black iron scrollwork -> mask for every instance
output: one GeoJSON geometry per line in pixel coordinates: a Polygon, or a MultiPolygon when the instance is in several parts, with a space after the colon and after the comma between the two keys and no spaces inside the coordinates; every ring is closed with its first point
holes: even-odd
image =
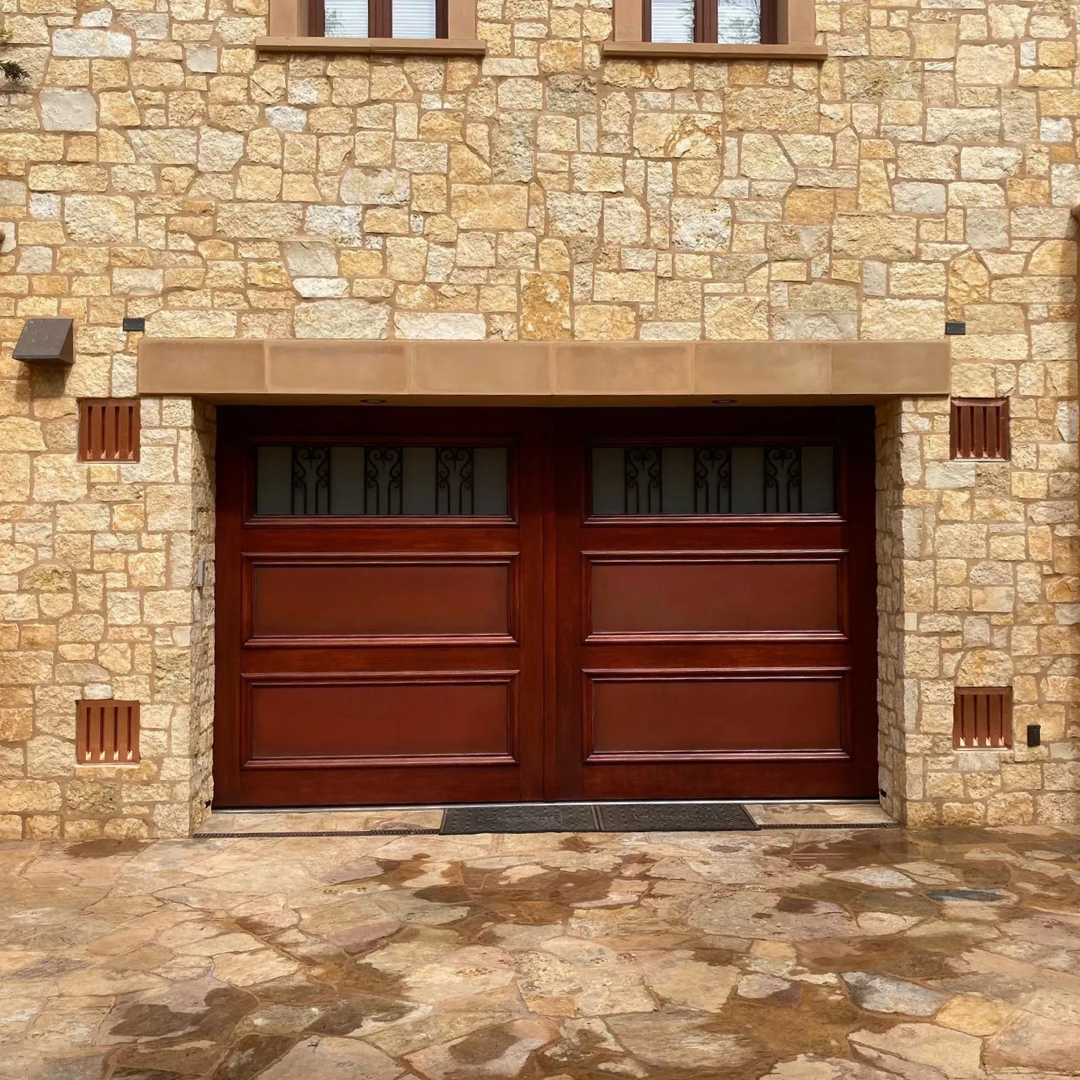
{"type": "Polygon", "coordinates": [[[694,451],[694,513],[699,514],[726,514],[731,512],[731,448],[727,446],[697,446],[694,451]]]}
{"type": "Polygon", "coordinates": [[[328,446],[293,446],[291,463],[292,481],[291,512],[295,514],[316,515],[329,513],[331,490],[330,450],[328,446]]]}
{"type": "Polygon", "coordinates": [[[800,513],[802,504],[801,467],[801,451],[798,446],[766,446],[764,456],[764,508],[766,513],[800,513]]]}
{"type": "Polygon", "coordinates": [[[399,515],[403,513],[403,448],[391,446],[365,448],[364,513],[378,515],[399,515]]]}
{"type": "Polygon", "coordinates": [[[626,514],[653,514],[662,512],[663,496],[662,471],[662,450],[657,447],[626,447],[624,451],[624,505],[626,514]]]}
{"type": "Polygon", "coordinates": [[[473,514],[475,505],[473,480],[474,476],[474,452],[472,448],[456,446],[436,447],[436,514],[454,516],[473,514]]]}

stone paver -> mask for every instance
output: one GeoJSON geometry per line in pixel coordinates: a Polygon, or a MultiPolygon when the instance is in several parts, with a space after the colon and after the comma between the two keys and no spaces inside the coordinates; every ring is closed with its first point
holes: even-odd
{"type": "Polygon", "coordinates": [[[41,1080],[475,1080],[484,1077],[565,1080],[729,1078],[733,1080],[1054,1080],[1080,1072],[1080,829],[1027,829],[925,832],[847,829],[726,834],[273,837],[179,841],[11,842],[0,846],[0,1077],[41,1080]]]}

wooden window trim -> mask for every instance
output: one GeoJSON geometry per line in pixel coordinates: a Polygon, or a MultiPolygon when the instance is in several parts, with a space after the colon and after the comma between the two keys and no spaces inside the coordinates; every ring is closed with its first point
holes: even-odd
{"type": "Polygon", "coordinates": [[[486,55],[486,43],[477,39],[477,0],[437,0],[436,19],[437,37],[432,39],[396,39],[392,37],[391,0],[371,0],[375,34],[367,38],[328,38],[323,35],[323,0],[269,0],[268,35],[256,39],[257,50],[274,52],[379,54],[396,55],[486,55]]]}
{"type": "MultiPolygon", "coordinates": [[[[369,39],[393,39],[393,0],[369,0],[369,39]]],[[[308,0],[308,23],[310,36],[319,37],[325,36],[325,8],[326,0],[308,0]]],[[[444,40],[448,38],[448,12],[449,0],[434,0],[436,20],[435,40],[444,40]]]]}
{"type": "Polygon", "coordinates": [[[823,60],[827,55],[826,46],[816,44],[816,19],[813,0],[762,0],[762,44],[724,44],[716,42],[716,5],[705,0],[695,0],[695,41],[691,43],[655,43],[651,41],[651,0],[614,0],[614,39],[603,44],[603,55],[615,58],[648,58],[667,57],[731,59],[759,58],[823,60]]]}
{"type": "MultiPolygon", "coordinates": [[[[716,0],[694,0],[694,42],[702,44],[718,44],[718,10],[716,0]]],[[[761,0],[761,40],[756,44],[779,44],[777,17],[778,0],[761,0]]],[[[653,44],[651,40],[651,19],[653,0],[641,0],[642,12],[642,42],[653,44]]]]}

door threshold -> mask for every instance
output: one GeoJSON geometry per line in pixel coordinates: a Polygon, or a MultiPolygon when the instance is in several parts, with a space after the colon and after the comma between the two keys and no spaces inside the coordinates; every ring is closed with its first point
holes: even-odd
{"type": "Polygon", "coordinates": [[[215,810],[194,835],[199,839],[350,836],[404,836],[467,835],[483,833],[575,832],[644,833],[778,830],[782,829],[891,828],[900,827],[872,800],[826,800],[756,803],[727,800],[621,800],[606,802],[463,804],[442,807],[273,809],[215,810]]]}
{"type": "Polygon", "coordinates": [[[769,799],[756,798],[732,799],[673,799],[530,801],[493,803],[489,802],[449,802],[441,804],[363,804],[326,806],[312,805],[285,807],[211,807],[212,813],[247,814],[263,815],[297,813],[372,813],[406,811],[430,811],[454,808],[480,808],[504,806],[538,807],[543,806],[590,806],[602,803],[608,805],[677,805],[689,803],[710,805],[796,806],[801,805],[850,805],[879,806],[879,799],[868,797],[864,798],[809,798],[769,799]]]}

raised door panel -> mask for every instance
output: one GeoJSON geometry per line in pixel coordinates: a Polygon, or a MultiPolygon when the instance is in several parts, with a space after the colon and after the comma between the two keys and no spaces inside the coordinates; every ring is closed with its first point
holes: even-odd
{"type": "Polygon", "coordinates": [[[614,557],[586,556],[588,601],[587,634],[590,640],[621,635],[696,637],[763,635],[837,635],[841,633],[841,553],[816,557],[751,557],[715,552],[672,553],[666,556],[614,557]]]}
{"type": "Polygon", "coordinates": [[[420,676],[395,673],[377,673],[329,678],[264,677],[248,680],[250,728],[250,766],[311,767],[333,760],[334,765],[374,766],[387,765],[513,765],[516,759],[516,717],[515,672],[468,673],[452,672],[420,676]]]}
{"type": "Polygon", "coordinates": [[[371,556],[362,558],[326,557],[309,561],[277,561],[267,558],[250,558],[251,623],[247,644],[277,645],[289,641],[310,645],[313,638],[354,642],[358,639],[380,640],[427,639],[463,641],[482,637],[512,643],[516,631],[515,588],[517,560],[513,555],[497,560],[449,555],[425,560],[371,556]]]}
{"type": "Polygon", "coordinates": [[[663,761],[705,762],[741,757],[792,756],[819,757],[824,754],[845,758],[844,672],[811,672],[798,669],[765,671],[586,671],[585,757],[587,763],[663,761]]]}

